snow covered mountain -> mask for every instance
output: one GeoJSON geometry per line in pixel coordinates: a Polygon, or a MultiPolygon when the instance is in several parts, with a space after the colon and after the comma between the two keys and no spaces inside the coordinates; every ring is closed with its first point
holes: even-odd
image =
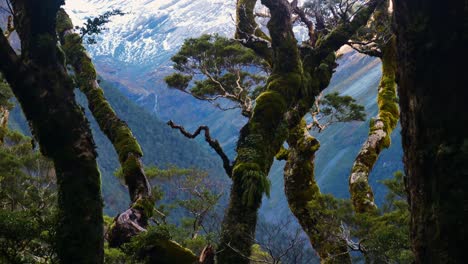
{"type": "Polygon", "coordinates": [[[110,29],[97,38],[99,45],[92,45],[88,49],[93,56],[109,56],[121,62],[144,65],[159,66],[167,62],[167,58],[176,51],[187,37],[195,37],[205,33],[217,33],[223,35],[231,35],[234,31],[234,14],[235,0],[199,0],[193,1],[185,0],[68,0],[65,7],[76,25],[80,25],[88,17],[96,16],[108,10],[120,9],[127,15],[114,17],[107,27],[110,29]]]}

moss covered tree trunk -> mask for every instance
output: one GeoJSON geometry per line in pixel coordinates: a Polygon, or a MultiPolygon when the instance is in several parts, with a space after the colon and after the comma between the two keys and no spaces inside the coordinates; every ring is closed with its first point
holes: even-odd
{"type": "Polygon", "coordinates": [[[258,97],[251,118],[241,131],[237,147],[237,157],[234,164],[232,175],[233,184],[231,189],[230,202],[224,219],[221,240],[222,251],[218,254],[218,262],[223,263],[248,263],[255,235],[255,230],[257,219],[257,212],[260,206],[263,193],[268,192],[269,184],[267,177],[273,161],[276,154],[287,137],[287,125],[283,117],[294,99],[292,95],[298,92],[298,88],[302,86],[302,70],[300,66],[300,61],[295,39],[292,30],[289,10],[285,5],[290,5],[285,1],[263,1],[268,3],[277,2],[283,6],[270,8],[273,16],[268,24],[270,30],[276,57],[274,63],[272,75],[267,82],[267,90],[258,97]]]}
{"type": "Polygon", "coordinates": [[[382,150],[390,146],[390,136],[397,124],[399,117],[399,112],[397,100],[396,84],[395,80],[396,76],[396,41],[393,36],[382,49],[382,75],[378,89],[378,95],[377,99],[378,105],[378,114],[375,118],[371,120],[369,135],[357,156],[353,165],[351,174],[349,178],[349,187],[352,201],[355,211],[359,213],[375,211],[376,207],[372,190],[368,180],[369,175],[379,156],[382,150]]]}
{"type": "Polygon", "coordinates": [[[103,263],[103,227],[100,176],[97,166],[95,147],[89,126],[81,108],[76,104],[72,83],[66,71],[63,54],[57,47],[57,40],[55,30],[56,14],[62,1],[12,1],[16,16],[14,21],[16,29],[21,39],[21,58],[14,52],[4,35],[0,33],[0,68],[19,102],[35,136],[39,142],[42,153],[53,160],[57,177],[58,197],[57,253],[61,263],[103,263]]]}
{"type": "Polygon", "coordinates": [[[125,182],[128,188],[132,205],[129,209],[118,216],[112,228],[108,233],[108,238],[111,246],[117,246],[129,241],[131,237],[145,229],[148,223],[148,218],[152,216],[154,202],[151,196],[151,190],[150,185],[146,177],[141,160],[143,153],[139,144],[126,123],[118,117],[104,96],[103,90],[98,86],[96,70],[93,63],[82,44],[81,36],[73,32],[73,25],[68,15],[62,8],[58,13],[57,20],[57,33],[59,34],[62,47],[67,59],[67,63],[73,67],[76,77],[77,83],[80,89],[86,96],[88,100],[88,107],[95,118],[100,128],[110,141],[118,155],[121,166],[123,171],[125,182]]]}
{"type": "Polygon", "coordinates": [[[339,264],[351,263],[351,259],[348,251],[348,246],[345,240],[340,237],[340,222],[333,214],[334,205],[329,202],[321,193],[314,176],[314,164],[315,154],[320,146],[319,142],[309,134],[304,119],[300,124],[290,131],[287,142],[289,147],[286,158],[287,161],[284,170],[285,191],[289,206],[292,212],[298,220],[303,229],[308,236],[312,246],[320,257],[322,263],[334,263],[339,264]]]}
{"type": "Polygon", "coordinates": [[[467,87],[468,79],[466,63],[466,44],[468,40],[468,1],[449,1],[442,3],[435,1],[411,0],[394,0],[398,56],[398,79],[405,169],[411,214],[411,231],[412,243],[417,263],[466,263],[466,250],[462,245],[468,236],[467,220],[468,188],[468,118],[467,110],[468,94],[467,87]]]}
{"type": "Polygon", "coordinates": [[[378,1],[372,1],[356,14],[352,22],[341,25],[320,41],[315,49],[299,49],[292,28],[292,12],[290,3],[286,0],[264,0],[260,1],[270,10],[271,17],[267,25],[270,35],[268,39],[260,31],[250,14],[242,15],[246,12],[252,12],[257,0],[238,0],[237,5],[237,30],[236,35],[242,43],[253,50],[271,64],[272,72],[266,84],[266,90],[256,100],[256,104],[251,118],[241,131],[237,146],[237,156],[233,167],[232,176],[233,184],[231,188],[230,201],[223,223],[218,261],[222,263],[248,263],[255,236],[255,231],[257,219],[257,212],[260,206],[263,193],[268,193],[269,187],[268,174],[275,156],[288,136],[288,130],[296,127],[313,104],[315,96],[328,86],[333,70],[336,66],[334,52],[348,41],[351,35],[366,22],[377,5],[378,1]]]}

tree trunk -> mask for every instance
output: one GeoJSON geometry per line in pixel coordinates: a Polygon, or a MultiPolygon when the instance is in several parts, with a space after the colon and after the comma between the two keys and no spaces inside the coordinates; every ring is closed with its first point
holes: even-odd
{"type": "MultiPolygon", "coordinates": [[[[379,1],[372,1],[369,5],[358,12],[352,22],[341,26],[333,32],[318,45],[317,50],[308,49],[299,51],[296,39],[292,30],[291,17],[291,4],[286,0],[262,0],[261,2],[269,8],[271,16],[267,26],[271,37],[271,49],[267,51],[269,44],[262,39],[256,37],[265,35],[260,33],[258,28],[251,34],[243,35],[242,43],[251,48],[272,65],[272,73],[266,84],[266,90],[256,100],[256,104],[251,118],[241,131],[237,147],[237,156],[233,167],[232,176],[233,184],[231,188],[230,202],[223,222],[219,255],[217,260],[221,263],[234,264],[248,263],[255,236],[255,231],[257,219],[257,212],[260,206],[263,193],[268,195],[269,187],[268,174],[275,156],[288,136],[288,130],[296,126],[307,112],[314,101],[315,96],[328,86],[333,70],[336,66],[334,51],[345,44],[352,34],[367,21],[379,1]]],[[[253,7],[257,1],[253,0],[238,0],[238,26],[245,27],[249,24],[256,28],[249,15],[239,16],[243,12],[253,12],[253,7]],[[239,8],[245,8],[240,13],[239,8]]],[[[244,33],[238,30],[237,34],[244,33]]]]}
{"type": "MultiPolygon", "coordinates": [[[[276,54],[272,77],[268,80],[267,91],[263,93],[257,98],[252,117],[246,125],[242,128],[237,148],[237,156],[234,165],[232,175],[233,182],[229,206],[223,224],[221,243],[222,250],[217,258],[220,263],[248,263],[255,235],[255,230],[257,219],[257,212],[260,206],[263,193],[269,193],[269,182],[267,177],[273,161],[276,154],[287,137],[287,125],[284,119],[285,113],[295,98],[288,95],[298,93],[298,88],[302,86],[302,74],[300,68],[299,56],[294,35],[292,31],[290,14],[288,9],[283,6],[274,11],[268,26],[272,35],[274,48],[282,50],[276,54]]],[[[282,5],[287,3],[280,1],[282,5]]]]}
{"type": "Polygon", "coordinates": [[[119,246],[124,243],[130,241],[131,237],[137,234],[146,228],[148,224],[148,220],[152,215],[154,203],[151,194],[151,188],[145,174],[141,160],[143,153],[139,144],[126,123],[118,117],[104,96],[103,90],[99,86],[97,79],[97,75],[92,61],[82,44],[81,36],[73,32],[73,24],[65,10],[60,9],[57,16],[57,32],[59,35],[63,50],[67,58],[67,63],[73,67],[80,90],[86,95],[88,102],[88,107],[95,118],[100,128],[110,141],[118,155],[121,166],[123,171],[125,182],[128,188],[132,205],[128,210],[118,216],[114,224],[108,234],[108,238],[110,246],[119,246]]]}
{"type": "Polygon", "coordinates": [[[351,259],[348,250],[347,242],[340,237],[340,221],[333,214],[335,205],[331,204],[321,192],[314,178],[314,164],[315,154],[320,146],[319,142],[309,134],[304,119],[300,124],[290,131],[288,140],[287,161],[284,170],[285,191],[289,206],[292,212],[298,220],[303,229],[308,236],[312,246],[320,257],[322,263],[335,263],[339,264],[351,263],[351,259]]]}
{"type": "Polygon", "coordinates": [[[374,211],[376,207],[372,190],[368,180],[369,175],[379,156],[382,150],[390,146],[390,136],[397,124],[399,116],[399,111],[397,101],[396,84],[395,80],[396,76],[396,44],[395,39],[393,36],[382,50],[382,75],[378,90],[378,116],[371,120],[369,135],[357,156],[353,165],[351,174],[349,178],[349,188],[353,205],[356,212],[361,213],[374,211]]]}
{"type": "Polygon", "coordinates": [[[411,238],[417,263],[466,263],[466,250],[462,245],[468,236],[467,219],[468,187],[468,115],[466,110],[468,100],[466,62],[466,44],[468,40],[467,18],[468,14],[468,1],[448,1],[444,2],[417,0],[395,0],[395,15],[398,57],[398,82],[399,88],[404,159],[411,214],[411,238]]]}
{"type": "Polygon", "coordinates": [[[42,153],[53,160],[57,177],[58,197],[57,255],[61,263],[103,263],[103,227],[100,176],[97,166],[95,147],[89,126],[81,108],[76,104],[72,83],[63,64],[63,53],[56,47],[57,40],[55,32],[55,17],[60,5],[60,1],[11,1],[16,15],[15,26],[21,38],[22,51],[21,58],[17,56],[2,33],[0,37],[0,68],[19,102],[27,119],[30,123],[32,132],[39,142],[42,153]]]}

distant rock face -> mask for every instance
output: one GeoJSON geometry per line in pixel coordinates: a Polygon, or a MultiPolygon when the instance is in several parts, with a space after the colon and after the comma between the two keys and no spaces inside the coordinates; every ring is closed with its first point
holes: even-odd
{"type": "Polygon", "coordinates": [[[109,30],[98,37],[98,45],[92,45],[87,48],[93,56],[110,56],[121,62],[132,64],[159,66],[167,63],[169,57],[177,51],[185,38],[198,36],[205,33],[217,33],[221,35],[232,35],[234,31],[235,1],[216,0],[87,0],[72,0],[67,2],[65,7],[76,25],[81,25],[87,17],[96,16],[108,10],[119,9],[128,14],[112,18],[112,22],[108,26],[109,30]]]}

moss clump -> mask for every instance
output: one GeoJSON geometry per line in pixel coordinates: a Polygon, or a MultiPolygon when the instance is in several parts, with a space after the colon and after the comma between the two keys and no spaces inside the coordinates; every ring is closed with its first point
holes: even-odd
{"type": "Polygon", "coordinates": [[[299,72],[292,72],[285,74],[273,74],[269,77],[267,86],[267,90],[272,92],[276,92],[282,97],[285,102],[293,102],[298,95],[299,95],[304,82],[303,81],[303,74],[299,72]]]}
{"type": "Polygon", "coordinates": [[[155,201],[151,198],[146,198],[140,198],[136,201],[133,203],[132,208],[138,210],[142,213],[144,214],[143,217],[144,221],[145,221],[151,217],[152,215],[153,217],[154,207],[155,201]]]}
{"type": "Polygon", "coordinates": [[[267,174],[263,172],[259,165],[255,163],[241,163],[236,165],[233,169],[233,178],[240,179],[241,184],[243,192],[242,195],[242,202],[248,206],[251,206],[260,200],[264,192],[269,197],[270,189],[270,182],[268,178],[267,179],[267,174]]]}
{"type": "Polygon", "coordinates": [[[69,16],[68,16],[63,8],[61,8],[57,13],[56,28],[58,33],[61,34],[67,30],[72,30],[73,28],[73,24],[69,16]]]}
{"type": "Polygon", "coordinates": [[[285,148],[284,147],[283,145],[280,150],[276,155],[275,158],[278,160],[286,160],[289,154],[289,150],[285,148]]]}
{"type": "Polygon", "coordinates": [[[148,231],[140,234],[135,237],[128,243],[123,246],[123,251],[132,257],[132,259],[141,261],[144,263],[171,264],[175,263],[182,264],[192,264],[197,262],[197,256],[191,251],[183,247],[176,242],[171,240],[170,234],[168,230],[162,227],[151,227],[148,231]]]}
{"type": "Polygon", "coordinates": [[[279,92],[275,91],[266,91],[261,94],[257,99],[256,104],[252,118],[252,125],[254,129],[258,127],[265,130],[270,130],[276,128],[281,119],[282,118],[277,118],[285,113],[287,107],[285,98],[279,92]]]}

